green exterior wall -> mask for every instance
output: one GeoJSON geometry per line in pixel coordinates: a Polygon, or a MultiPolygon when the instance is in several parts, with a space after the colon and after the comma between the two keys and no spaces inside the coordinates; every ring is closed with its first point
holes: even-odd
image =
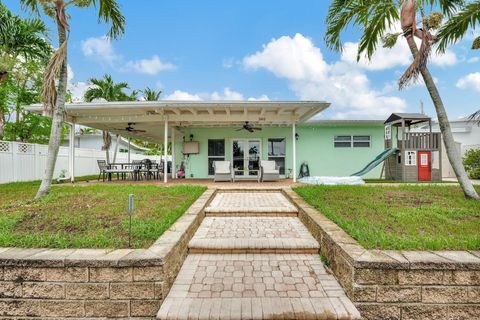
{"type": "MultiPolygon", "coordinates": [[[[297,167],[294,173],[298,174],[302,162],[307,161],[309,165],[311,175],[324,176],[348,176],[362,168],[384,150],[383,124],[323,124],[297,125],[297,132],[299,136],[297,143],[297,167]],[[334,139],[335,135],[371,135],[371,148],[334,148],[334,139]]],[[[208,178],[208,139],[225,139],[225,160],[231,160],[232,154],[231,148],[233,139],[259,138],[262,142],[261,152],[263,160],[268,158],[268,138],[286,138],[286,174],[292,167],[292,127],[279,127],[277,128],[265,128],[261,131],[251,133],[244,131],[236,131],[237,128],[184,128],[182,134],[189,140],[190,133],[194,136],[193,140],[199,142],[200,153],[183,158],[181,141],[176,142],[176,162],[178,167],[181,158],[186,160],[186,178],[208,178]]],[[[378,178],[381,170],[381,165],[368,174],[364,178],[378,178]]]]}

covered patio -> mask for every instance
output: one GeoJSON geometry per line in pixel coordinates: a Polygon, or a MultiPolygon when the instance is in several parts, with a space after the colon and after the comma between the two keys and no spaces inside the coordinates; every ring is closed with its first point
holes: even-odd
{"type": "MultiPolygon", "coordinates": [[[[179,164],[179,157],[184,156],[183,150],[178,150],[186,142],[193,139],[193,134],[189,132],[197,128],[223,128],[237,131],[246,124],[263,129],[270,128],[279,128],[290,129],[288,140],[291,144],[289,157],[293,171],[293,182],[296,182],[295,168],[297,167],[296,152],[296,142],[298,138],[296,131],[296,126],[307,121],[328,107],[330,103],[318,101],[151,101],[137,101],[133,102],[99,102],[66,104],[66,120],[73,128],[75,124],[86,126],[120,135],[127,138],[143,140],[163,145],[163,161],[170,158],[172,163],[170,177],[168,173],[168,166],[163,164],[163,182],[167,183],[171,179],[175,179],[177,164],[179,164]],[[170,154],[167,146],[171,144],[170,154]]],[[[70,142],[70,172],[75,172],[74,145],[70,142]]],[[[41,105],[28,106],[29,111],[41,114],[44,110],[41,105]]],[[[74,135],[74,130],[70,130],[70,134],[74,135]]],[[[74,181],[73,173],[70,180],[74,181]]]]}

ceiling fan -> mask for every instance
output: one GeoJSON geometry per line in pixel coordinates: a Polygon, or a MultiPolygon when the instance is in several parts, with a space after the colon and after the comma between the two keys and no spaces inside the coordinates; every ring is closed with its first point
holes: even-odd
{"type": "Polygon", "coordinates": [[[247,120],[242,127],[242,128],[237,129],[236,131],[240,131],[245,130],[252,133],[256,131],[260,131],[263,129],[259,127],[253,127],[252,124],[251,126],[247,120]]]}
{"type": "Polygon", "coordinates": [[[127,127],[121,129],[115,128],[115,130],[124,130],[131,133],[141,133],[146,132],[146,130],[134,129],[134,127],[135,123],[129,122],[127,127]]]}

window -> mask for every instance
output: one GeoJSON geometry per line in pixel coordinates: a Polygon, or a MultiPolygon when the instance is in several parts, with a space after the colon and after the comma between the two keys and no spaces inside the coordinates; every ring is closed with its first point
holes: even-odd
{"type": "Polygon", "coordinates": [[[369,148],[370,146],[370,136],[353,136],[353,147],[364,148],[369,148]]]}
{"type": "Polygon", "coordinates": [[[334,139],[334,147],[337,148],[369,148],[371,145],[371,137],[366,135],[364,136],[335,136],[334,139]]]}
{"type": "Polygon", "coordinates": [[[335,148],[351,148],[352,146],[352,136],[335,136],[334,139],[334,144],[335,148]]]}
{"type": "Polygon", "coordinates": [[[415,151],[406,151],[405,154],[405,165],[410,166],[416,166],[417,164],[417,152],[415,151]]]}
{"type": "Polygon", "coordinates": [[[385,140],[391,140],[391,127],[392,126],[389,125],[385,126],[385,140]]]}
{"type": "Polygon", "coordinates": [[[213,168],[214,161],[224,161],[225,159],[225,140],[223,139],[209,139],[208,142],[208,174],[210,175],[214,175],[214,166],[213,168]]]}
{"type": "Polygon", "coordinates": [[[285,174],[285,161],[286,147],[286,143],[285,138],[269,138],[268,141],[268,160],[272,160],[276,162],[276,164],[279,168],[280,174],[283,175],[285,174]]]}

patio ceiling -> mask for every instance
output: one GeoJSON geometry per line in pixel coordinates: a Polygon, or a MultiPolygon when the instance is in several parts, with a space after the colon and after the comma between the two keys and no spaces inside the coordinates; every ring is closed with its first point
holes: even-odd
{"type": "MultiPolygon", "coordinates": [[[[330,103],[318,101],[182,101],[137,101],[133,102],[101,102],[66,104],[66,121],[98,129],[117,133],[127,137],[138,138],[154,142],[161,142],[164,137],[164,122],[168,120],[168,126],[181,130],[186,127],[226,127],[241,126],[247,121],[253,124],[264,127],[279,126],[289,126],[293,123],[302,123],[308,120],[328,107],[330,103]],[[134,128],[147,131],[132,133],[123,130],[129,122],[135,123],[134,128]]],[[[41,105],[33,105],[26,108],[31,112],[42,113],[43,109],[41,105]]]]}

